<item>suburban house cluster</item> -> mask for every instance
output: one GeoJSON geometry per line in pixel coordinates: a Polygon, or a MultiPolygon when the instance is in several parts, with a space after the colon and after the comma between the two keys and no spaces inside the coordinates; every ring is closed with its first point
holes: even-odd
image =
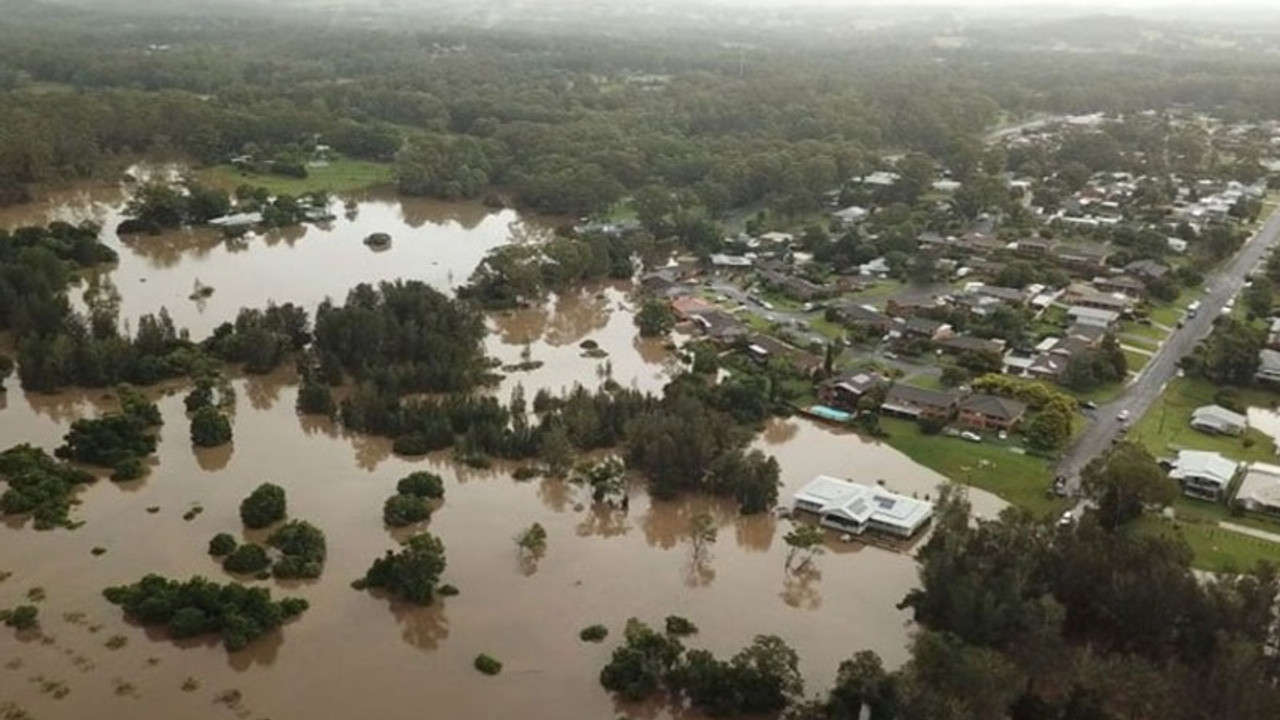
{"type": "MultiPolygon", "coordinates": [[[[1170,477],[1178,482],[1185,495],[1205,501],[1230,503],[1245,511],[1280,517],[1280,466],[1261,462],[1241,463],[1230,459],[1217,452],[1193,450],[1179,450],[1176,456],[1162,461],[1170,477]]],[[[1194,409],[1190,421],[1191,427],[1206,434],[1234,436],[1241,435],[1248,426],[1248,417],[1217,405],[1207,405],[1194,409]]]]}

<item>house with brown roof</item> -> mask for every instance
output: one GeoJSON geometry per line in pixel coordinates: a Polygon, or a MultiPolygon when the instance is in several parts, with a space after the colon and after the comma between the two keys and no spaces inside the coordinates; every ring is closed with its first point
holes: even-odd
{"type": "Polygon", "coordinates": [[[930,419],[948,421],[954,416],[959,399],[957,395],[949,392],[933,390],[895,383],[887,391],[885,400],[880,409],[884,412],[914,419],[930,419]]]}
{"type": "Polygon", "coordinates": [[[819,387],[818,396],[821,403],[827,406],[849,411],[855,411],[862,397],[875,388],[887,382],[886,378],[878,373],[870,372],[857,372],[842,375],[829,379],[819,387]]]}
{"type": "Polygon", "coordinates": [[[1107,260],[1110,256],[1111,252],[1107,246],[1098,244],[1082,245],[1073,245],[1061,244],[1053,248],[1052,254],[1059,263],[1072,270],[1088,276],[1092,276],[1105,270],[1107,260]]]}
{"type": "Polygon", "coordinates": [[[754,358],[762,362],[770,362],[776,360],[781,360],[790,363],[803,373],[812,374],[822,369],[823,365],[823,358],[785,343],[775,338],[757,333],[749,335],[746,339],[746,349],[754,358]]]}
{"type": "Polygon", "coordinates": [[[701,298],[693,296],[683,296],[674,298],[671,302],[670,306],[680,320],[690,320],[693,315],[711,310],[717,308],[714,304],[701,298]]]}
{"type": "Polygon", "coordinates": [[[847,304],[833,309],[833,313],[837,321],[849,327],[871,327],[882,332],[887,332],[895,326],[894,319],[870,306],[847,304]]]}
{"type": "Polygon", "coordinates": [[[993,395],[976,394],[963,399],[958,406],[958,420],[961,424],[978,429],[992,431],[1011,431],[1024,417],[1027,409],[1025,404],[1018,401],[993,395]]]}
{"type": "Polygon", "coordinates": [[[1091,284],[1097,289],[1106,293],[1120,293],[1133,298],[1142,298],[1146,296],[1147,290],[1145,283],[1129,275],[1122,274],[1113,276],[1102,276],[1094,278],[1091,284]]]}
{"type": "Polygon", "coordinates": [[[966,352],[987,353],[999,354],[1003,352],[1005,343],[1001,341],[966,335],[954,335],[936,342],[942,350],[954,354],[958,354],[966,352]]]}
{"type": "Polygon", "coordinates": [[[746,326],[733,316],[719,308],[713,308],[699,312],[690,313],[689,318],[692,322],[707,338],[720,345],[728,345],[744,337],[749,333],[746,326]]]}

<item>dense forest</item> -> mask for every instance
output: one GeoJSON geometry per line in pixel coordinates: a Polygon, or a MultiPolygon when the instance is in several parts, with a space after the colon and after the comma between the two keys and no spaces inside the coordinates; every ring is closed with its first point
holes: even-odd
{"type": "Polygon", "coordinates": [[[152,19],[104,33],[91,13],[33,26],[15,18],[0,25],[0,197],[12,201],[27,197],[29,183],[108,172],[135,153],[175,153],[208,164],[246,153],[263,160],[292,157],[321,143],[352,157],[395,161],[398,186],[405,193],[452,197],[507,192],[526,208],[581,214],[605,209],[625,195],[656,187],[715,214],[762,202],[797,213],[815,208],[824,192],[876,165],[880,151],[923,151],[947,164],[971,151],[981,134],[1004,114],[1137,110],[1183,103],[1239,118],[1280,113],[1277,74],[1263,61],[1137,55],[1115,63],[1112,55],[1049,55],[990,49],[948,51],[883,42],[821,53],[767,46],[746,50],[673,41],[517,36],[464,30],[395,32],[208,19],[198,24],[152,19]]]}

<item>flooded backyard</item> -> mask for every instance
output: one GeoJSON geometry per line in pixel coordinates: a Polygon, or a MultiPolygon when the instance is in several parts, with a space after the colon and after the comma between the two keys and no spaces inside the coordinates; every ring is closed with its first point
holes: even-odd
{"type": "MultiPolygon", "coordinates": [[[[839,662],[866,648],[877,651],[891,667],[906,659],[907,615],[894,608],[917,579],[910,556],[828,538],[828,550],[806,575],[784,572],[788,521],[769,516],[739,517],[733,507],[708,498],[656,503],[634,482],[628,511],[592,506],[588,491],[559,480],[514,481],[508,467],[483,472],[454,465],[444,456],[412,460],[393,455],[386,440],[345,433],[326,422],[300,419],[294,412],[296,385],[287,371],[270,376],[237,379],[234,446],[195,452],[189,441],[180,388],[158,400],[166,422],[151,475],[124,485],[101,480],[83,491],[72,518],[85,521],[80,529],[37,532],[27,523],[0,523],[0,570],[14,573],[0,585],[0,608],[18,604],[34,586],[48,593],[39,605],[43,639],[0,633],[0,700],[13,700],[39,718],[166,717],[604,718],[625,714],[662,718],[662,708],[617,706],[596,680],[629,616],[659,624],[669,613],[686,616],[702,629],[688,644],[731,655],[760,633],[778,634],[799,651],[810,694],[828,686],[839,662]],[[237,505],[256,485],[269,480],[287,489],[290,516],[316,523],[329,537],[329,557],[321,580],[302,583],[265,582],[275,593],[305,596],[312,606],[300,619],[234,655],[209,642],[175,643],[126,622],[100,591],[151,572],[182,578],[199,573],[224,582],[229,578],[205,551],[215,532],[241,533],[237,505]],[[446,478],[446,498],[426,527],[444,540],[449,564],[442,578],[462,591],[427,608],[402,605],[349,588],[374,559],[406,535],[383,527],[380,508],[399,477],[426,468],[446,478]],[[716,517],[720,532],[705,566],[694,565],[686,531],[690,516],[706,509],[716,517]],[[520,562],[512,537],[535,521],[549,532],[546,555],[534,564],[520,562]],[[479,652],[502,660],[503,674],[488,678],[471,667],[479,652]],[[580,642],[578,631],[596,622],[611,628],[602,644],[580,642]],[[238,690],[243,701],[232,708],[213,701],[223,691],[238,690]],[[47,682],[62,682],[71,692],[58,699],[44,688],[47,682]],[[129,641],[114,651],[105,645],[116,634],[129,641]],[[182,515],[197,505],[204,510],[188,522],[182,515]]],[[[488,248],[544,233],[543,225],[506,210],[373,196],[360,199],[355,218],[251,240],[242,249],[196,232],[120,243],[109,228],[104,239],[121,252],[120,266],[103,277],[118,286],[125,319],[167,305],[176,322],[199,338],[242,306],[294,300],[310,309],[327,295],[339,300],[354,283],[406,276],[446,288],[462,283],[488,248]],[[375,254],[359,241],[375,230],[393,234],[392,248],[375,254]],[[196,278],[217,290],[203,307],[186,299],[196,278]]],[[[550,298],[546,306],[490,316],[489,352],[504,362],[543,361],[541,368],[507,376],[499,392],[596,384],[604,377],[656,392],[665,380],[669,353],[662,343],[637,338],[627,284],[605,284],[550,298]],[[582,341],[594,340],[607,356],[583,357],[582,341]]],[[[782,464],[783,500],[818,473],[884,483],[900,493],[934,494],[942,478],[888,447],[802,420],[774,420],[754,443],[782,464]]],[[[11,378],[7,395],[0,393],[0,448],[24,441],[54,448],[73,418],[101,411],[103,392],[25,395],[11,378]]],[[[123,198],[118,189],[100,188],[0,215],[3,226],[54,219],[93,219],[114,228],[123,198]]],[[[1000,501],[974,491],[975,510],[993,515],[1000,501]]]]}

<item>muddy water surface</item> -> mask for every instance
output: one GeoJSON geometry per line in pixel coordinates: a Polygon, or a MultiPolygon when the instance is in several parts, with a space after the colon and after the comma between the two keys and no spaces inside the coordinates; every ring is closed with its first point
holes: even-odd
{"type": "MultiPolygon", "coordinates": [[[[232,319],[240,307],[262,307],[269,301],[297,303],[311,311],[328,296],[341,303],[349,289],[359,283],[413,277],[445,290],[464,283],[485,253],[500,244],[536,240],[549,232],[549,225],[508,210],[493,211],[477,203],[449,203],[419,198],[402,198],[386,192],[371,192],[352,197],[355,212],[347,212],[339,200],[331,205],[337,219],[327,223],[302,225],[229,239],[207,228],[172,230],[161,234],[120,237],[113,231],[122,219],[127,187],[96,185],[51,193],[42,202],[0,210],[0,228],[44,223],[54,220],[96,222],[103,227],[102,240],[120,254],[118,267],[90,277],[90,282],[119,292],[121,320],[136,324],[136,317],[166,308],[178,327],[190,329],[193,338],[203,338],[219,323],[232,319]],[[375,252],[361,242],[373,232],[387,232],[394,238],[389,248],[375,252]],[[212,296],[195,302],[190,299],[197,284],[214,288],[212,296]]],[[[83,288],[71,295],[80,300],[83,288]]]]}
{"type": "MultiPolygon", "coordinates": [[[[442,457],[413,461],[394,456],[385,440],[343,433],[327,423],[295,416],[296,387],[289,375],[238,379],[234,445],[195,453],[189,443],[180,390],[159,399],[166,420],[154,469],[146,480],[120,485],[103,480],[84,490],[73,516],[86,522],[76,531],[37,532],[19,522],[0,523],[0,569],[14,574],[0,585],[0,608],[18,604],[34,586],[49,596],[40,603],[43,637],[0,633],[0,700],[15,700],[39,718],[209,717],[578,718],[666,714],[658,708],[618,708],[596,680],[628,616],[656,623],[672,612],[687,616],[702,628],[691,643],[728,655],[759,633],[777,633],[799,650],[811,692],[828,685],[839,661],[860,649],[875,649],[892,666],[904,660],[908,617],[893,607],[916,581],[910,556],[832,539],[809,573],[785,572],[787,521],[768,516],[738,517],[731,507],[705,499],[656,504],[633,484],[629,512],[594,506],[583,490],[558,480],[514,481],[507,472],[459,469],[442,457]],[[306,597],[313,606],[301,618],[243,652],[230,654],[207,642],[177,644],[128,623],[100,596],[103,587],[135,580],[147,572],[229,579],[204,551],[216,532],[240,533],[238,501],[264,480],[279,483],[288,490],[290,516],[315,522],[329,535],[330,558],[320,581],[270,588],[306,597]],[[447,480],[446,501],[427,525],[448,547],[447,580],[462,593],[428,608],[407,607],[348,587],[375,558],[405,536],[381,526],[381,505],[399,477],[417,468],[440,472],[447,480]],[[694,564],[685,532],[690,515],[709,509],[719,521],[719,536],[706,563],[694,564]],[[536,520],[549,531],[548,551],[534,563],[519,559],[513,535],[536,520]],[[505,662],[500,677],[484,677],[470,663],[483,651],[505,662]],[[601,645],[579,642],[578,630],[599,621],[613,631],[601,645]],[[218,693],[239,690],[242,703],[231,708],[213,702],[218,693]],[[64,683],[70,694],[57,699],[44,683],[64,683]],[[104,645],[113,634],[128,638],[116,651],[104,645]],[[204,511],[188,522],[181,516],[197,505],[204,511]]],[[[509,364],[527,356],[546,363],[537,370],[509,375],[499,393],[521,382],[529,398],[539,388],[598,383],[608,368],[616,381],[649,389],[661,387],[668,352],[635,336],[625,286],[606,285],[552,298],[547,307],[492,316],[489,350],[509,364]],[[582,357],[581,341],[598,341],[607,358],[582,357]]],[[[183,250],[168,266],[123,248],[121,267],[112,274],[128,306],[139,287],[187,288],[180,276],[199,266],[203,282],[218,285],[205,266],[257,272],[255,258],[282,274],[296,256],[305,299],[340,293],[363,276],[339,260],[368,257],[353,228],[355,253],[330,256],[309,247],[347,241],[310,230],[294,244],[256,241],[244,252],[213,246],[205,256],[183,250]]],[[[932,493],[942,478],[889,449],[802,420],[772,422],[755,443],[782,462],[784,498],[818,472],[876,482],[903,492],[932,493]]],[[[111,407],[103,392],[31,397],[13,388],[0,406],[0,447],[26,441],[53,448],[72,419],[111,407]]],[[[444,248],[411,251],[386,276],[453,271],[460,282],[478,257],[444,248]]],[[[228,308],[270,297],[300,299],[254,285],[226,283],[228,308]]],[[[179,324],[213,323],[216,313],[180,304],[179,324]]],[[[515,216],[485,215],[471,226],[482,246],[487,221],[509,228],[515,216]]],[[[405,218],[390,252],[407,245],[415,228],[405,218]]],[[[399,214],[394,201],[370,200],[360,206],[399,214]]],[[[448,226],[420,227],[427,248],[448,226]]],[[[999,502],[980,494],[973,499],[980,512],[992,512],[999,502]]]]}

